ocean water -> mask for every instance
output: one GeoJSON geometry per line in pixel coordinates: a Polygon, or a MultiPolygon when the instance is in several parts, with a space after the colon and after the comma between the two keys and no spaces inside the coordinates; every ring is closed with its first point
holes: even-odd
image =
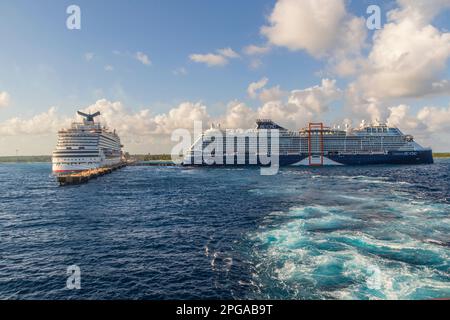
{"type": "Polygon", "coordinates": [[[283,168],[277,176],[260,176],[257,169],[230,169],[162,167],[128,167],[83,185],[59,187],[50,174],[50,164],[0,164],[0,299],[320,299],[429,299],[450,297],[450,159],[442,159],[433,165],[309,168],[283,168]],[[75,264],[81,269],[81,290],[66,289],[67,267],[75,264]]]}

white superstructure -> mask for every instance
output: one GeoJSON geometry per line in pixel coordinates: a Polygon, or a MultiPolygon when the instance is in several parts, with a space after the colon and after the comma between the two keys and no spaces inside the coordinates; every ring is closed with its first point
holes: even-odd
{"type": "Polygon", "coordinates": [[[363,125],[358,129],[352,129],[348,127],[344,130],[324,126],[323,123],[310,123],[307,128],[296,131],[289,131],[269,119],[258,119],[256,129],[245,130],[239,129],[235,130],[223,129],[214,126],[200,135],[185,155],[183,165],[261,165],[257,157],[279,156],[279,165],[308,165],[312,166],[334,164],[358,165],[369,164],[433,164],[432,150],[421,146],[415,141],[413,136],[403,134],[400,129],[383,124],[363,125]],[[277,133],[276,138],[278,147],[272,151],[272,133],[275,129],[277,133]]]}
{"type": "Polygon", "coordinates": [[[122,155],[120,138],[115,131],[111,131],[95,122],[94,118],[100,114],[99,112],[92,114],[86,114],[78,111],[78,114],[84,117],[83,122],[76,122],[72,123],[70,128],[58,131],[58,139],[56,148],[53,153],[52,160],[52,170],[54,174],[62,174],[76,172],[104,167],[114,166],[122,161],[122,155]]]}

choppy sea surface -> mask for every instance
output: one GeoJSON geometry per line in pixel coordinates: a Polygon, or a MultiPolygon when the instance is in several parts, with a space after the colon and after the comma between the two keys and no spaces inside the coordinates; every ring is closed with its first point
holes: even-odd
{"type": "Polygon", "coordinates": [[[438,159],[434,165],[309,168],[283,168],[277,176],[261,176],[258,169],[230,169],[162,167],[128,167],[83,185],[59,187],[51,175],[49,164],[0,164],[0,299],[347,299],[421,299],[450,298],[450,159],[438,159]],[[66,289],[67,267],[75,264],[81,269],[81,290],[66,289]]]}

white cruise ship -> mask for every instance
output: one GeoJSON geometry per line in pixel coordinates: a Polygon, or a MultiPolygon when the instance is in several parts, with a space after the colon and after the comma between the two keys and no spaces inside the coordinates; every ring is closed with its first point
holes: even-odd
{"type": "Polygon", "coordinates": [[[421,146],[415,141],[413,136],[404,134],[397,128],[384,124],[364,125],[357,129],[348,128],[344,130],[327,127],[320,123],[310,123],[308,127],[298,131],[289,131],[269,119],[259,119],[254,130],[224,130],[220,128],[211,128],[200,135],[185,156],[183,164],[187,166],[218,165],[262,165],[260,159],[271,155],[278,156],[280,166],[289,166],[357,165],[390,164],[433,164],[432,150],[421,146]],[[270,129],[278,132],[278,150],[272,151],[270,143],[271,137],[270,129]]]}
{"type": "Polygon", "coordinates": [[[72,123],[70,128],[58,131],[58,139],[56,148],[53,153],[52,158],[52,170],[54,174],[58,175],[117,165],[122,161],[122,155],[120,138],[115,131],[111,131],[95,122],[94,118],[100,115],[100,111],[93,114],[88,114],[78,111],[77,113],[84,118],[82,123],[76,122],[72,123]]]}

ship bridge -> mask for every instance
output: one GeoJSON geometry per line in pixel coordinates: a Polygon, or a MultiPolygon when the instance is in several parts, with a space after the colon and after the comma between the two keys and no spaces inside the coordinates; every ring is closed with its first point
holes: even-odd
{"type": "Polygon", "coordinates": [[[269,119],[259,119],[255,122],[257,123],[257,128],[255,129],[271,129],[283,131],[287,131],[288,130],[280,126],[271,120],[269,119]]]}

